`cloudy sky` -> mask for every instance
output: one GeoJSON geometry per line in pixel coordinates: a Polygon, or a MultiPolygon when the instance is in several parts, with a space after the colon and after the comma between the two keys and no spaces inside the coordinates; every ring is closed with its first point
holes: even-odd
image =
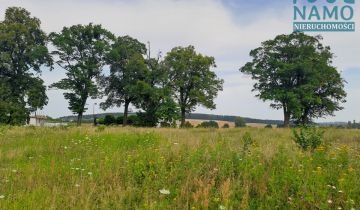
{"type": "MultiPolygon", "coordinates": [[[[76,24],[87,24],[91,22],[102,25],[117,35],[129,35],[136,38],[145,43],[150,40],[152,48],[152,53],[156,54],[160,51],[164,54],[175,46],[181,46],[194,45],[198,52],[215,57],[217,65],[216,72],[219,77],[225,80],[224,91],[220,93],[216,100],[217,110],[209,110],[199,107],[195,112],[230,115],[269,119],[282,119],[282,112],[269,108],[269,104],[256,99],[251,91],[253,83],[250,78],[242,74],[237,70],[251,58],[247,55],[250,50],[259,46],[262,41],[274,38],[277,34],[292,33],[292,0],[132,0],[0,0],[0,20],[3,19],[5,9],[10,6],[18,6],[26,8],[35,16],[41,19],[43,29],[47,32],[59,32],[63,26],[70,26],[76,24]]],[[[336,56],[334,63],[347,81],[346,89],[348,93],[347,102],[343,111],[337,112],[335,117],[329,117],[317,121],[337,121],[360,120],[360,99],[359,95],[360,87],[360,34],[358,29],[355,33],[322,33],[325,43],[331,46],[336,56]]],[[[48,94],[50,101],[42,113],[55,117],[72,114],[67,108],[67,103],[64,99],[60,90],[49,90],[48,94]]],[[[64,77],[64,70],[57,67],[51,72],[45,69],[42,76],[46,83],[50,84],[64,77]]],[[[357,2],[355,10],[355,23],[360,23],[359,18],[360,6],[357,2]]],[[[88,113],[92,113],[93,102],[100,102],[90,100],[88,113]]],[[[108,111],[122,111],[120,107],[108,111]]],[[[95,112],[102,112],[96,105],[95,112]]]]}

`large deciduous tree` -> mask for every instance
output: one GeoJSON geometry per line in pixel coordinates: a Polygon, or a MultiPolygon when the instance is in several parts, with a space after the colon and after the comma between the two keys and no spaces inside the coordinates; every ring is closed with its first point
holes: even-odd
{"type": "Polygon", "coordinates": [[[284,115],[284,127],[288,127],[291,119],[301,124],[307,124],[314,118],[322,117],[328,115],[333,115],[334,112],[342,109],[341,103],[345,102],[346,94],[344,90],[344,82],[336,68],[332,66],[333,55],[329,47],[321,44],[322,36],[309,36],[302,33],[296,32],[289,35],[279,35],[275,39],[263,42],[261,46],[251,51],[250,55],[253,59],[240,69],[241,72],[251,75],[252,79],[256,80],[253,91],[258,91],[257,97],[265,101],[271,101],[271,107],[278,109],[283,109],[284,115]]]}
{"type": "Polygon", "coordinates": [[[173,92],[173,95],[179,106],[181,114],[181,126],[184,126],[186,113],[189,113],[195,109],[197,105],[202,105],[207,108],[214,109],[216,106],[214,100],[218,93],[222,88],[223,80],[219,79],[215,73],[211,69],[212,67],[216,67],[214,58],[206,56],[196,53],[195,49],[192,45],[187,47],[177,47],[172,49],[165,58],[165,64],[168,69],[169,73],[170,84],[173,92]]]}
{"type": "Polygon", "coordinates": [[[145,80],[148,70],[144,56],[146,53],[146,46],[137,40],[128,36],[124,36],[122,37],[118,37],[112,46],[110,52],[107,56],[107,61],[110,66],[110,75],[102,79],[102,85],[104,88],[104,92],[107,97],[106,101],[100,105],[105,109],[112,107],[124,105],[123,127],[127,125],[128,113],[129,105],[137,101],[142,84],[145,80]]]}
{"type": "Polygon", "coordinates": [[[172,91],[169,85],[169,78],[167,69],[164,64],[160,59],[160,54],[157,59],[153,58],[149,55],[146,61],[148,68],[148,72],[146,75],[145,81],[143,81],[141,86],[137,103],[138,108],[140,108],[145,112],[139,112],[138,115],[140,126],[152,127],[156,126],[160,123],[164,127],[172,127],[176,126],[176,121],[179,117],[179,112],[178,107],[176,103],[172,97],[172,91]]]}
{"type": "Polygon", "coordinates": [[[101,77],[103,67],[106,65],[106,61],[105,56],[109,53],[111,44],[114,38],[113,34],[105,29],[100,25],[95,25],[91,24],[85,25],[76,25],[69,27],[64,27],[60,33],[54,33],[50,34],[51,41],[56,48],[56,50],[52,52],[58,58],[56,63],[64,69],[66,70],[66,77],[60,81],[53,84],[52,87],[69,91],[63,94],[69,102],[69,109],[78,115],[77,122],[80,126],[83,114],[86,110],[86,102],[89,97],[96,98],[99,92],[97,84],[97,80],[101,77]]]}
{"type": "Polygon", "coordinates": [[[24,124],[30,113],[42,108],[47,104],[48,100],[46,93],[46,88],[43,81],[40,77],[41,71],[41,66],[52,66],[52,60],[47,48],[47,36],[40,26],[41,24],[40,20],[35,17],[31,17],[31,14],[23,8],[11,7],[6,10],[4,21],[0,21],[0,123],[13,124],[24,124]]]}

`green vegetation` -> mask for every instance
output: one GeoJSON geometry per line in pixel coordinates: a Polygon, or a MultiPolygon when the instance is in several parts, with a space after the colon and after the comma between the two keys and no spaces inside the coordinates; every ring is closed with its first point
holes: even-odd
{"type": "Polygon", "coordinates": [[[271,107],[277,109],[283,109],[284,115],[284,127],[289,127],[291,119],[297,124],[305,125],[311,124],[313,119],[331,115],[336,111],[344,109],[340,104],[345,102],[346,93],[344,89],[344,81],[336,68],[332,66],[333,54],[328,46],[322,45],[322,36],[310,36],[303,33],[296,32],[288,35],[279,35],[274,39],[263,42],[260,47],[251,51],[250,55],[253,59],[240,69],[243,73],[251,75],[256,82],[253,90],[258,92],[257,97],[265,101],[272,101],[271,107]]]}
{"type": "Polygon", "coordinates": [[[292,131],[287,129],[264,129],[252,128],[230,129],[155,129],[103,127],[24,128],[8,127],[0,129],[0,209],[191,209],[345,209],[360,208],[360,155],[359,130],[339,129],[326,129],[323,138],[324,143],[312,152],[305,152],[292,141],[292,131]]]}
{"type": "Polygon", "coordinates": [[[219,126],[217,122],[215,121],[205,121],[203,122],[196,127],[200,128],[219,128],[219,126]]]}
{"type": "Polygon", "coordinates": [[[216,66],[214,57],[205,56],[199,53],[197,53],[194,46],[189,46],[187,47],[175,47],[169,52],[167,54],[164,61],[165,65],[168,70],[168,75],[173,96],[175,101],[177,101],[180,112],[181,127],[185,125],[186,114],[192,112],[196,106],[201,105],[212,110],[216,108],[214,101],[219,91],[222,91],[223,84],[223,80],[218,78],[211,68],[217,67],[216,66]]]}
{"type": "Polygon", "coordinates": [[[230,125],[227,123],[226,122],[223,126],[223,128],[230,128],[230,125]]]}
{"type": "Polygon", "coordinates": [[[96,98],[99,93],[97,83],[94,81],[99,79],[102,73],[102,69],[106,64],[105,56],[110,52],[110,44],[114,37],[112,33],[102,28],[101,25],[95,25],[91,24],[85,25],[76,25],[69,27],[64,27],[60,33],[51,33],[50,36],[52,43],[57,49],[51,53],[59,58],[55,62],[66,71],[66,78],[63,79],[51,85],[51,87],[66,90],[64,96],[69,102],[69,108],[72,112],[77,114],[77,124],[81,125],[83,113],[87,110],[86,103],[89,97],[96,98]]]}
{"type": "Polygon", "coordinates": [[[237,117],[235,120],[235,127],[239,128],[240,127],[246,127],[246,123],[244,119],[240,117],[237,117]]]}
{"type": "Polygon", "coordinates": [[[46,95],[46,88],[43,81],[40,76],[42,70],[41,66],[52,66],[52,60],[47,48],[47,37],[44,31],[40,27],[40,20],[31,16],[29,12],[21,8],[11,7],[6,10],[5,19],[0,22],[0,124],[20,125],[25,123],[30,113],[38,109],[42,108],[48,103],[48,99],[46,95]]]}
{"type": "Polygon", "coordinates": [[[300,128],[300,131],[298,132],[295,130],[293,130],[293,134],[294,136],[293,138],[296,143],[305,151],[309,150],[310,149],[313,151],[323,143],[323,135],[324,135],[323,131],[321,131],[315,128],[303,127],[305,128],[300,128]]]}

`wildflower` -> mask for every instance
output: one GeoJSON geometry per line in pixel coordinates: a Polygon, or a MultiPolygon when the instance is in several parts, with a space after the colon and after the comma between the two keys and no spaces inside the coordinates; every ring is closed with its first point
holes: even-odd
{"type": "Polygon", "coordinates": [[[16,173],[18,171],[16,170],[12,170],[13,173],[16,173]]]}
{"type": "Polygon", "coordinates": [[[330,198],[328,201],[329,204],[332,204],[333,202],[330,198]]]}
{"type": "Polygon", "coordinates": [[[342,207],[339,207],[336,209],[341,210],[342,210],[342,207]]]}
{"type": "Polygon", "coordinates": [[[220,210],[225,210],[226,209],[225,206],[221,205],[219,207],[220,210]]]}
{"type": "Polygon", "coordinates": [[[336,187],[334,186],[332,186],[332,189],[336,189],[336,187]]]}
{"type": "Polygon", "coordinates": [[[165,195],[169,195],[170,193],[170,191],[165,189],[163,189],[159,190],[160,193],[165,195]]]}
{"type": "Polygon", "coordinates": [[[178,145],[180,143],[175,142],[174,145],[178,145]]]}
{"type": "Polygon", "coordinates": [[[340,193],[343,193],[343,191],[341,190],[337,191],[340,193]]]}
{"type": "Polygon", "coordinates": [[[75,184],[75,187],[80,187],[80,185],[79,184],[75,184]]]}
{"type": "Polygon", "coordinates": [[[4,195],[0,195],[0,199],[4,199],[6,197],[4,195]]]}
{"type": "Polygon", "coordinates": [[[93,172],[88,172],[88,176],[89,174],[91,177],[92,173],[93,172]]]}
{"type": "Polygon", "coordinates": [[[27,158],[32,159],[35,158],[31,156],[27,158]]]}
{"type": "Polygon", "coordinates": [[[322,169],[319,165],[317,168],[318,171],[321,171],[322,169]]]}

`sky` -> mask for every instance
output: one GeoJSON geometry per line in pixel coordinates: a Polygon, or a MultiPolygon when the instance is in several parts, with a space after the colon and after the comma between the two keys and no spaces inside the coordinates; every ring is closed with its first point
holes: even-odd
{"type": "MultiPolygon", "coordinates": [[[[4,18],[5,9],[10,6],[19,6],[25,8],[42,21],[42,29],[48,33],[61,31],[62,27],[80,24],[96,23],[111,31],[118,36],[130,35],[144,43],[151,42],[151,53],[155,55],[160,52],[164,55],[175,46],[183,46],[194,45],[199,53],[215,57],[217,66],[214,70],[218,76],[225,80],[224,89],[215,100],[217,107],[214,111],[199,106],[194,112],[224,115],[234,115],[265,119],[283,119],[282,111],[271,109],[268,102],[264,102],[256,98],[255,93],[251,91],[254,83],[249,77],[239,72],[239,68],[251,59],[249,55],[250,50],[259,47],[262,41],[272,39],[279,34],[288,34],[292,32],[293,0],[132,0],[0,0],[0,21],[4,18]]],[[[324,43],[330,46],[335,55],[334,64],[347,82],[346,89],[348,94],[347,101],[344,105],[344,110],[336,112],[334,117],[328,117],[316,120],[320,122],[360,120],[360,99],[359,95],[360,87],[360,64],[359,60],[360,50],[360,36],[359,28],[356,32],[318,33],[309,33],[309,35],[321,34],[324,38],[324,43]]],[[[49,103],[40,113],[55,117],[73,114],[68,109],[68,104],[60,90],[48,90],[49,103]]],[[[65,77],[64,70],[57,66],[52,72],[45,68],[41,76],[48,85],[65,77]]],[[[92,114],[94,109],[96,113],[104,112],[95,103],[99,104],[104,99],[88,100],[88,109],[87,114],[92,114]]],[[[359,23],[360,3],[355,4],[355,23],[359,23]]],[[[123,107],[110,109],[106,112],[121,112],[123,107]]]]}

